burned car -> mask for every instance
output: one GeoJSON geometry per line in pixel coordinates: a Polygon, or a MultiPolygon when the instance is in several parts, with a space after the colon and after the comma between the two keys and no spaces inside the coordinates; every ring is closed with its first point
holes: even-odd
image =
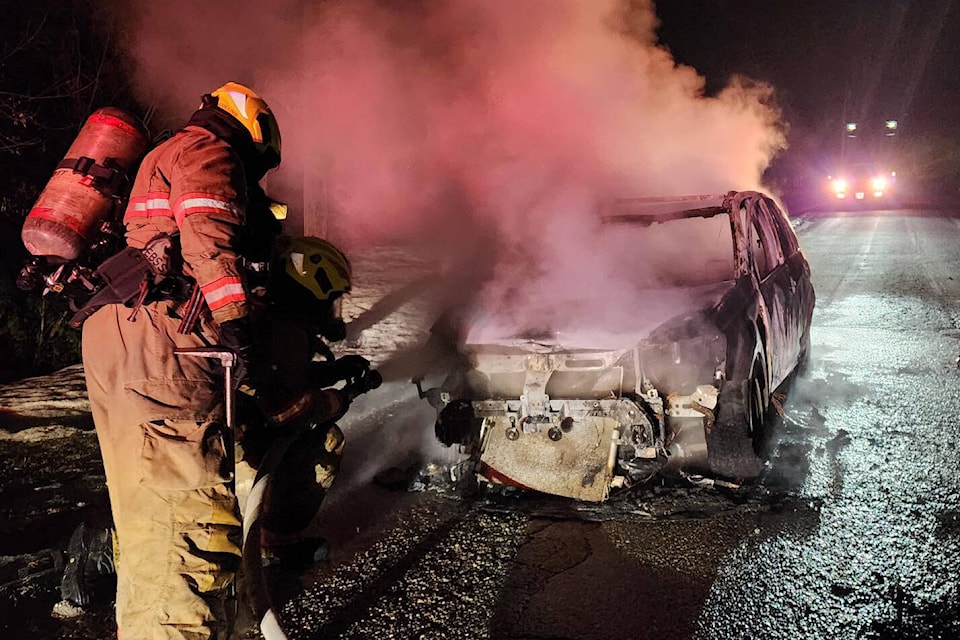
{"type": "MultiPolygon", "coordinates": [[[[757,192],[732,192],[722,196],[621,200],[606,208],[601,223],[611,237],[636,249],[637,265],[624,264],[639,304],[630,319],[636,331],[590,332],[575,340],[555,323],[482,330],[482,316],[473,316],[458,325],[457,339],[462,361],[435,391],[438,439],[471,455],[478,475],[489,483],[511,485],[580,500],[603,501],[614,492],[635,487],[671,470],[733,480],[756,478],[763,468],[760,446],[774,391],[782,387],[807,354],[814,296],[809,267],[787,218],[772,198],[757,192]]],[[[598,323],[608,316],[592,308],[598,323]]]]}

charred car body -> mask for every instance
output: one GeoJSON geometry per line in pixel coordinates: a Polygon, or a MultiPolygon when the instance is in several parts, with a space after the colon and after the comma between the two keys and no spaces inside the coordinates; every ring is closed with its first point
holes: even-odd
{"type": "Polygon", "coordinates": [[[635,487],[659,473],[675,469],[734,479],[755,478],[764,467],[758,448],[773,392],[783,385],[807,353],[814,296],[809,267],[787,218],[773,200],[758,192],[732,192],[724,196],[700,196],[655,203],[648,199],[618,201],[603,216],[603,225],[624,242],[637,242],[652,250],[680,239],[689,250],[680,255],[663,253],[670,278],[657,277],[655,287],[639,272],[634,279],[646,304],[639,331],[628,338],[572,344],[561,331],[477,332],[479,340],[466,329],[457,334],[463,363],[448,375],[433,397],[438,400],[437,438],[446,445],[459,445],[474,460],[478,476],[491,483],[512,485],[581,500],[602,501],[617,489],[635,487]]]}

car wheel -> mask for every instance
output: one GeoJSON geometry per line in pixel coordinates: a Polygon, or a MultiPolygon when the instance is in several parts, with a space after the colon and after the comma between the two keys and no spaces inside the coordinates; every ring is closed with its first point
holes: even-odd
{"type": "Polygon", "coordinates": [[[755,364],[748,379],[739,382],[729,381],[723,387],[720,392],[715,422],[711,431],[706,437],[708,452],[708,463],[711,471],[721,476],[743,480],[756,478],[763,470],[763,461],[757,451],[762,449],[766,410],[765,391],[759,366],[755,364]]]}
{"type": "Polygon", "coordinates": [[[763,454],[769,434],[767,415],[768,415],[769,395],[766,391],[766,386],[761,369],[758,364],[754,366],[749,384],[749,395],[747,399],[749,410],[748,417],[748,429],[754,450],[762,465],[763,454]]]}

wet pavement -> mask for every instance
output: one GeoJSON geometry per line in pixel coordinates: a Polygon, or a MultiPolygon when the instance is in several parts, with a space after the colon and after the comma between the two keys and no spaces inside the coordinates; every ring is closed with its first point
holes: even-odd
{"type": "MultiPolygon", "coordinates": [[[[357,293],[346,313],[368,321],[350,350],[378,355],[377,364],[392,372],[383,388],[359,399],[343,424],[348,440],[344,468],[316,526],[331,542],[330,563],[293,584],[287,576],[276,581],[277,606],[292,638],[499,638],[523,640],[798,638],[960,638],[960,458],[960,377],[955,362],[960,334],[960,220],[934,215],[859,212],[803,220],[800,241],[812,267],[817,296],[810,361],[791,386],[771,441],[771,461],[759,487],[748,489],[684,486],[654,487],[640,495],[599,506],[516,493],[461,496],[447,490],[446,476],[417,474],[425,461],[455,466],[456,453],[431,443],[433,411],[404,377],[399,355],[424,339],[429,313],[423,282],[434,266],[422,263],[397,272],[359,262],[357,279],[378,295],[357,293]],[[400,470],[387,481],[382,472],[391,466],[400,470]],[[407,291],[386,303],[384,292],[407,291]]],[[[104,638],[103,627],[74,621],[57,626],[37,620],[13,622],[24,637],[104,638]]],[[[37,550],[14,534],[12,527],[50,525],[34,504],[34,519],[16,520],[11,506],[1,511],[2,555],[37,550]]],[[[25,434],[56,434],[31,421],[0,441],[26,469],[37,462],[25,434]]],[[[70,423],[60,427],[89,446],[89,425],[70,423]]],[[[15,474],[0,475],[0,496],[17,501],[12,490],[15,474]]],[[[78,511],[49,500],[61,520],[75,521],[78,511]]],[[[52,601],[16,614],[40,616],[52,601]]],[[[21,598],[53,597],[42,588],[21,598]]]]}
{"type": "MultiPolygon", "coordinates": [[[[375,524],[380,534],[356,555],[308,581],[308,590],[285,607],[295,637],[350,637],[445,638],[589,639],[614,638],[960,638],[960,595],[958,591],[960,394],[956,364],[960,286],[960,223],[944,216],[861,213],[808,220],[801,225],[801,241],[811,263],[818,299],[812,334],[812,358],[793,383],[771,441],[771,460],[760,487],[749,490],[666,488],[620,504],[578,509],[567,501],[524,496],[456,501],[429,492],[382,509],[402,515],[375,524]]],[[[349,500],[365,505],[373,494],[389,506],[388,492],[363,484],[349,500]]],[[[330,532],[339,512],[349,518],[350,508],[332,506],[327,515],[330,532]]]]}
{"type": "Polygon", "coordinates": [[[811,529],[791,527],[776,536],[736,546],[722,565],[698,620],[699,637],[951,638],[960,636],[960,604],[956,518],[960,480],[957,351],[959,225],[953,218],[877,214],[818,219],[803,231],[802,242],[812,267],[818,298],[814,319],[812,361],[792,390],[768,481],[778,480],[801,496],[820,500],[819,523],[811,529]]]}

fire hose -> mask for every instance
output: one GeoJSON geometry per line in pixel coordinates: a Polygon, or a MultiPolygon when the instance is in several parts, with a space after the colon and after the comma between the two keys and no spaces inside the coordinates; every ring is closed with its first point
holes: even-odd
{"type": "MultiPolygon", "coordinates": [[[[288,640],[274,609],[264,569],[260,531],[260,520],[271,476],[280,466],[288,450],[300,434],[305,430],[319,425],[310,424],[302,428],[279,436],[271,444],[258,468],[242,517],[242,561],[245,574],[250,580],[251,605],[259,621],[260,632],[266,640],[288,640]]],[[[234,380],[234,368],[237,362],[237,356],[232,350],[220,346],[193,348],[179,348],[174,351],[179,355],[217,359],[224,370],[225,396],[225,420],[228,431],[233,435],[235,427],[236,395],[234,380]]],[[[349,379],[341,390],[341,394],[348,403],[360,395],[377,388],[382,384],[382,377],[376,370],[368,369],[361,374],[349,379]]],[[[233,447],[226,447],[230,465],[235,464],[233,447]]]]}

